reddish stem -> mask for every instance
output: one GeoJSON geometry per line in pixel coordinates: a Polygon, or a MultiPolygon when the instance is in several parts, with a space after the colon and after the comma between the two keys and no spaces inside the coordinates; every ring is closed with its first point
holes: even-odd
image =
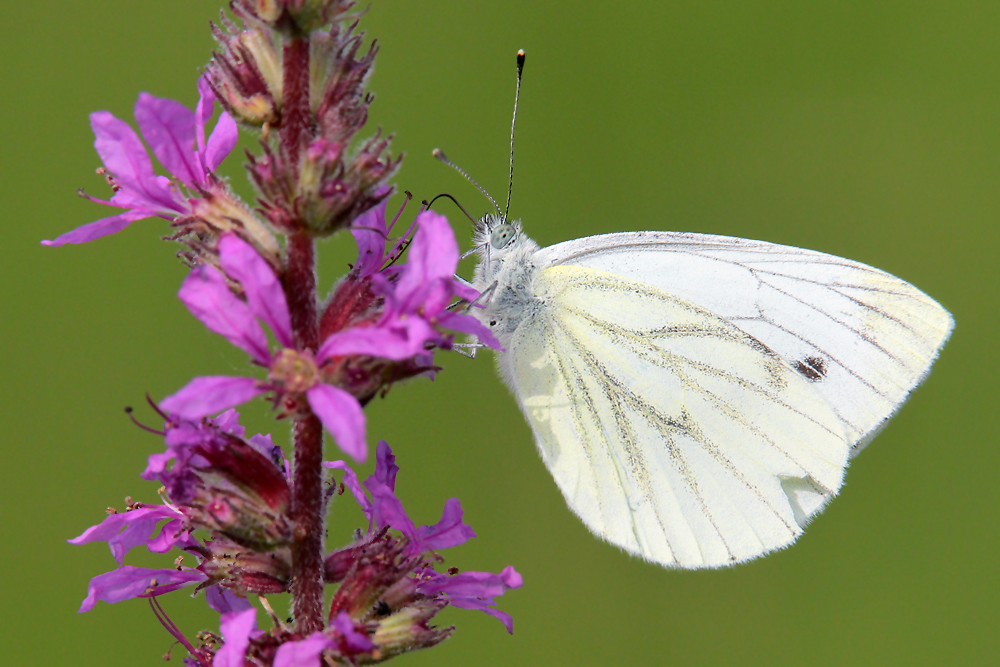
{"type": "MultiPolygon", "coordinates": [[[[314,415],[297,419],[294,429],[294,473],[292,505],[292,518],[295,525],[292,548],[292,609],[297,631],[304,636],[324,628],[323,496],[322,480],[323,432],[321,423],[314,415]]],[[[311,112],[309,104],[309,38],[294,37],[284,46],[281,143],[291,175],[297,182],[299,158],[311,132],[311,112]]],[[[318,349],[318,330],[313,239],[303,231],[293,231],[287,238],[285,267],[283,282],[290,313],[297,349],[318,349]]],[[[303,226],[293,210],[288,212],[299,230],[303,226]]]]}
{"type": "Polygon", "coordinates": [[[297,178],[299,155],[307,140],[312,123],[311,118],[309,83],[309,41],[307,37],[294,37],[286,43],[283,50],[283,90],[281,130],[280,138],[289,166],[294,169],[297,178]]]}
{"type": "MultiPolygon", "coordinates": [[[[323,513],[322,463],[323,457],[323,434],[321,422],[312,414],[297,421],[294,428],[294,471],[292,513],[295,529],[292,548],[292,608],[297,631],[305,635],[323,629],[323,513]]],[[[316,351],[318,344],[313,240],[305,233],[293,233],[287,240],[287,260],[284,282],[297,348],[316,351]]]]}
{"type": "Polygon", "coordinates": [[[292,610],[296,625],[296,630],[304,636],[323,629],[324,584],[322,494],[323,431],[319,419],[312,415],[297,421],[294,428],[295,450],[294,464],[293,517],[296,526],[292,548],[292,561],[293,575],[291,590],[293,599],[292,610]]]}
{"type": "Polygon", "coordinates": [[[286,242],[286,264],[283,281],[297,348],[301,350],[307,348],[314,352],[318,350],[318,325],[316,295],[316,281],[314,265],[314,241],[307,233],[296,232],[289,235],[286,242]]]}

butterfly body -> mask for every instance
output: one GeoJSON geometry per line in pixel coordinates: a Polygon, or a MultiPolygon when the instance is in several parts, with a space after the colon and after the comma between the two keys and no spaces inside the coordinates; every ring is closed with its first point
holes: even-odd
{"type": "Polygon", "coordinates": [[[841,487],[848,459],[868,442],[925,375],[952,328],[951,315],[916,288],[875,268],[812,251],[729,237],[661,232],[635,232],[589,237],[541,249],[521,232],[520,224],[489,215],[480,222],[474,240],[480,259],[473,284],[484,296],[475,313],[495,334],[506,350],[498,354],[498,366],[532,428],[539,451],[571,508],[595,534],[643,558],[672,567],[713,567],[744,561],[790,544],[841,487]]]}

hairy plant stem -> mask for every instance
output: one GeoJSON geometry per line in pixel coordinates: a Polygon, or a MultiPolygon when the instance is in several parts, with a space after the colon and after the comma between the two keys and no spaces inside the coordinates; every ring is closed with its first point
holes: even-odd
{"type": "MultiPolygon", "coordinates": [[[[294,470],[292,516],[295,525],[292,548],[292,610],[297,632],[306,635],[324,629],[323,534],[323,490],[322,485],[323,429],[318,418],[311,414],[297,420],[294,427],[294,470]]],[[[281,144],[287,168],[294,171],[293,177],[297,182],[300,157],[308,141],[311,124],[309,100],[309,38],[295,37],[285,44],[284,57],[281,144]]],[[[285,270],[283,281],[297,347],[315,352],[318,347],[318,332],[314,256],[314,239],[300,227],[300,231],[291,231],[287,237],[285,270]]]]}

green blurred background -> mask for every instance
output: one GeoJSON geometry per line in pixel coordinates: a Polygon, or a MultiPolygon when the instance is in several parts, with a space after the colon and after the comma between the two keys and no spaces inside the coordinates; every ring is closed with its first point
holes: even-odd
{"type": "MultiPolygon", "coordinates": [[[[370,441],[389,440],[402,468],[398,491],[417,522],[436,522],[445,499],[458,495],[479,537],[449,555],[449,564],[472,570],[516,565],[526,585],[501,599],[517,625],[512,637],[488,616],[449,608],[440,620],[459,629],[443,646],[399,659],[406,665],[811,664],[997,664],[1000,595],[997,480],[998,222],[1000,211],[1000,4],[993,2],[710,2],[433,1],[375,0],[361,25],[383,45],[371,86],[377,96],[370,123],[396,133],[394,148],[408,154],[397,183],[421,199],[448,190],[478,214],[488,209],[478,193],[429,155],[439,146],[499,198],[504,194],[516,48],[528,51],[519,123],[513,212],[540,244],[619,230],[685,230],[757,238],[824,251],[869,263],[910,281],[951,309],[958,326],[929,379],[849,471],[845,490],[794,547],[756,562],[720,571],[669,571],[637,561],[592,537],[569,512],[536,453],[527,427],[487,356],[473,361],[442,354],[439,380],[403,384],[369,407],[370,441]]],[[[242,373],[246,356],[204,329],[174,297],[185,272],[164,242],[165,222],[146,222],[90,245],[47,249],[37,243],[108,213],[73,195],[77,186],[105,196],[86,114],[104,108],[127,120],[140,90],[195,104],[195,80],[213,47],[207,23],[217,16],[218,0],[44,2],[3,2],[0,81],[3,146],[0,167],[4,223],[2,275],[4,372],[1,482],[4,664],[156,665],[171,641],[141,600],[75,613],[91,577],[114,565],[105,546],[65,544],[127,496],[155,502],[155,485],[138,479],[147,455],[162,445],[128,423],[121,409],[176,390],[195,374],[242,373]]],[[[178,594],[160,599],[188,636],[217,622],[201,601],[178,594]]],[[[321,251],[321,283],[329,286],[354,253],[350,238],[338,238],[321,251]]],[[[361,515],[345,503],[336,508],[328,545],[346,542],[361,515]]],[[[249,426],[287,441],[287,423],[274,424],[262,404],[244,409],[249,426]]],[[[465,248],[469,229],[460,214],[443,204],[465,248]]],[[[224,166],[249,198],[236,154],[224,166]]]]}

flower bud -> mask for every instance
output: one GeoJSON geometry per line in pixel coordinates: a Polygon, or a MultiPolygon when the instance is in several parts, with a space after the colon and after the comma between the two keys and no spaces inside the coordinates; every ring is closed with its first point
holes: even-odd
{"type": "Polygon", "coordinates": [[[222,27],[213,24],[213,33],[220,48],[208,66],[209,79],[218,98],[229,113],[236,119],[249,126],[258,127],[277,124],[280,118],[280,108],[283,80],[281,47],[270,27],[258,20],[251,14],[240,10],[240,5],[233,5],[234,11],[244,24],[244,29],[223,18],[222,27]]]}
{"type": "Polygon", "coordinates": [[[250,13],[256,18],[286,32],[307,33],[321,28],[340,18],[354,6],[355,2],[348,0],[237,0],[233,4],[234,11],[250,13]]]}
{"type": "Polygon", "coordinates": [[[197,569],[209,577],[209,582],[219,583],[243,596],[251,593],[263,595],[287,591],[291,572],[291,553],[288,546],[266,552],[259,552],[246,549],[237,543],[221,537],[211,540],[206,540],[204,546],[189,548],[203,558],[197,569]]]}

